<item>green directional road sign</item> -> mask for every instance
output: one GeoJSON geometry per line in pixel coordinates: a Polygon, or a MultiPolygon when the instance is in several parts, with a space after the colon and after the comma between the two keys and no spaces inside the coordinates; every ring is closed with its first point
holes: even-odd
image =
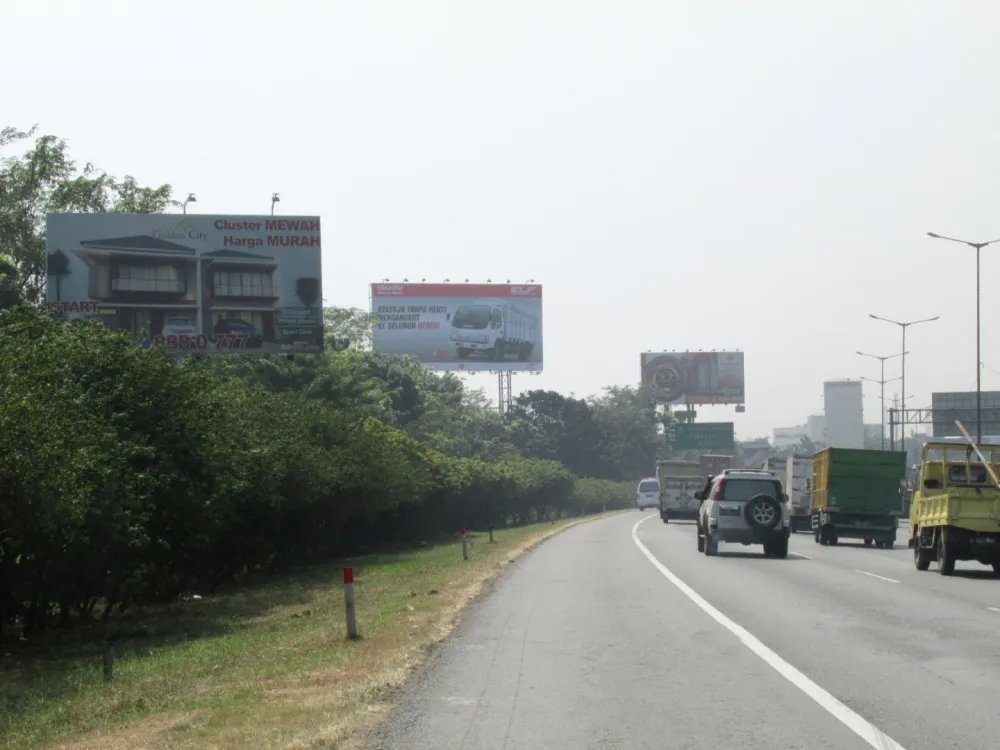
{"type": "Polygon", "coordinates": [[[705,451],[732,452],[734,448],[734,422],[723,422],[707,423],[679,423],[675,425],[675,450],[680,452],[691,451],[705,451]]]}

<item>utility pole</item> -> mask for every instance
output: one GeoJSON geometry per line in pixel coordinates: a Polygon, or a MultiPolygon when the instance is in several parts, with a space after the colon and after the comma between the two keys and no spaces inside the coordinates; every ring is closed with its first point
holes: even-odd
{"type": "Polygon", "coordinates": [[[905,356],[906,351],[892,355],[880,356],[866,353],[861,351],[857,351],[858,355],[875,359],[880,361],[881,373],[881,379],[877,381],[863,376],[860,379],[879,383],[881,388],[880,399],[881,423],[881,450],[885,451],[885,422],[886,412],[884,386],[886,382],[892,382],[895,380],[902,380],[902,377],[886,380],[884,371],[885,365],[885,361],[900,356],[905,356]]]}
{"type": "Polygon", "coordinates": [[[903,322],[884,318],[873,314],[869,314],[870,318],[894,324],[900,327],[902,331],[901,364],[901,391],[902,395],[900,405],[900,410],[905,411],[905,406],[906,392],[905,383],[906,339],[906,329],[910,326],[938,320],[940,316],[912,321],[903,322]]]}
{"type": "Polygon", "coordinates": [[[982,440],[981,376],[982,370],[981,347],[980,331],[981,325],[980,300],[980,252],[982,248],[1000,241],[999,239],[981,243],[970,242],[950,237],[943,236],[928,231],[927,235],[933,238],[946,240],[966,245],[975,249],[976,253],[976,379],[976,414],[977,444],[981,444],[982,440]]]}

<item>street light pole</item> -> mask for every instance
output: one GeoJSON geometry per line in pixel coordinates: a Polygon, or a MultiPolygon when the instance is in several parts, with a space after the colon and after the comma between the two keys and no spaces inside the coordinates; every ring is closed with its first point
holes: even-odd
{"type": "MultiPolygon", "coordinates": [[[[885,373],[884,369],[886,360],[901,356],[905,356],[905,351],[891,355],[881,356],[866,353],[861,351],[857,351],[858,355],[875,359],[880,361],[881,372],[880,381],[871,381],[880,383],[881,387],[880,405],[881,419],[882,450],[885,451],[885,405],[884,386],[886,382],[891,382],[898,379],[902,379],[901,377],[888,380],[885,379],[885,373]]],[[[871,380],[873,379],[862,377],[862,380],[871,380]]]]}
{"type": "Polygon", "coordinates": [[[186,215],[186,208],[189,203],[198,202],[194,193],[189,193],[187,197],[182,204],[182,213],[186,215]]]}
{"type": "Polygon", "coordinates": [[[935,316],[931,318],[903,322],[884,318],[873,314],[869,314],[869,318],[898,325],[902,330],[901,369],[901,388],[902,394],[900,408],[900,412],[903,417],[903,426],[901,428],[901,443],[905,442],[905,396],[906,390],[905,383],[906,339],[906,329],[911,326],[922,323],[936,321],[941,316],[935,316]]]}
{"type": "Polygon", "coordinates": [[[1000,238],[988,242],[976,243],[950,237],[942,236],[932,232],[927,232],[928,236],[967,245],[974,248],[976,252],[976,388],[976,413],[977,443],[982,443],[981,384],[981,377],[982,367],[980,330],[981,326],[980,307],[980,252],[982,248],[1000,241],[1000,238]]]}

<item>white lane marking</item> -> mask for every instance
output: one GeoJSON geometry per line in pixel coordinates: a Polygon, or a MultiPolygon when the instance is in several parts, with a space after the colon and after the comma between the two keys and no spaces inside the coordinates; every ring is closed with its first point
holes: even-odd
{"type": "Polygon", "coordinates": [[[901,583],[901,581],[876,574],[857,569],[855,569],[854,572],[885,581],[895,583],[901,583]]]}
{"type": "Polygon", "coordinates": [[[994,607],[988,607],[986,608],[990,611],[996,612],[1000,612],[1000,608],[994,607]]]}
{"type": "Polygon", "coordinates": [[[641,541],[637,533],[639,526],[651,517],[640,519],[632,528],[632,539],[639,549],[656,569],[710,617],[728,630],[749,649],[782,676],[794,685],[873,748],[880,750],[906,750],[901,745],[840,701],[774,652],[748,631],[718,610],[659,561],[641,541]]]}
{"type": "Polygon", "coordinates": [[[798,557],[809,560],[813,560],[813,557],[800,553],[792,551],[790,551],[789,554],[798,557]]]}

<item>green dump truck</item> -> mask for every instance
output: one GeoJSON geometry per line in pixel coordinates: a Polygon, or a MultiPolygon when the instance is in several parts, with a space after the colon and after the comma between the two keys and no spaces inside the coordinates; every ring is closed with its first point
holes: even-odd
{"type": "Polygon", "coordinates": [[[874,543],[877,547],[889,549],[895,544],[898,522],[901,512],[901,491],[906,475],[906,452],[896,451],[827,448],[814,454],[811,505],[811,519],[815,542],[825,545],[836,545],[840,539],[861,539],[867,547],[874,543]]]}

